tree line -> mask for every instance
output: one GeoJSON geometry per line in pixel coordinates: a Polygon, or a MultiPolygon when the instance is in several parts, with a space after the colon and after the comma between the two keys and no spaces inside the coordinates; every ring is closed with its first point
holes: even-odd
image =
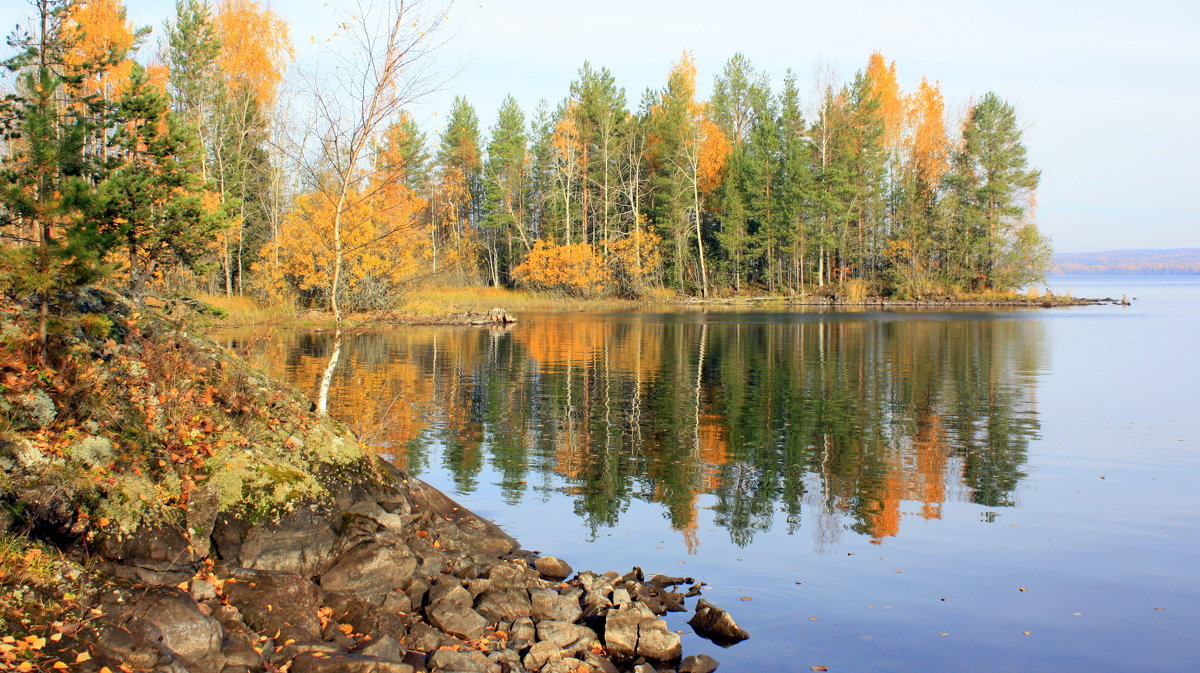
{"type": "MultiPolygon", "coordinates": [[[[778,89],[740,53],[715,77],[708,101],[697,96],[695,60],[685,51],[659,89],[647,89],[633,106],[609,69],[585,63],[561,101],[524,111],[510,95],[486,132],[468,98],[457,97],[437,137],[424,132],[407,109],[437,78],[425,71],[439,8],[401,24],[377,41],[357,15],[338,25],[348,38],[342,70],[286,73],[292,50],[287,23],[257,0],[179,0],[154,49],[147,48],[152,30],[132,25],[121,0],[32,0],[34,23],[11,36],[0,116],[4,152],[0,160],[0,229],[5,289],[15,295],[40,297],[106,276],[138,297],[147,291],[247,294],[274,301],[358,310],[390,306],[419,281],[525,287],[574,294],[655,295],[679,293],[707,296],[754,292],[918,297],[1014,289],[1040,278],[1049,260],[1049,246],[1032,221],[1039,172],[1030,167],[1015,109],[993,92],[972,101],[961,123],[951,129],[939,86],[924,79],[914,92],[901,92],[894,65],[877,52],[848,83],[824,73],[808,101],[791,71],[778,89]]],[[[406,4],[392,14],[413,17],[406,4]]]]}

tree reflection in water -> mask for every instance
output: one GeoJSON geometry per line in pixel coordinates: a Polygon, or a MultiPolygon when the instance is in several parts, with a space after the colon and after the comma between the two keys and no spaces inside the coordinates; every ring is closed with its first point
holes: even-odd
{"type": "MultiPolygon", "coordinates": [[[[1045,369],[1042,327],[1038,322],[996,315],[894,314],[717,314],[648,315],[558,314],[531,316],[510,330],[407,327],[355,336],[334,383],[332,411],[405,468],[420,474],[436,455],[462,491],[473,491],[485,462],[499,475],[503,497],[514,503],[538,488],[559,488],[571,496],[577,514],[595,529],[614,526],[634,498],[662,504],[674,528],[695,545],[698,496],[710,493],[717,523],[741,546],[770,527],[781,510],[791,531],[800,526],[802,508],[815,508],[818,543],[829,543],[846,528],[879,542],[900,532],[904,510],[926,519],[939,518],[945,500],[965,500],[992,507],[1011,506],[1030,442],[1039,430],[1035,394],[1038,374],[1045,369]]],[[[314,390],[325,362],[328,334],[279,330],[271,334],[222,332],[217,339],[304,390],[314,390]]]]}

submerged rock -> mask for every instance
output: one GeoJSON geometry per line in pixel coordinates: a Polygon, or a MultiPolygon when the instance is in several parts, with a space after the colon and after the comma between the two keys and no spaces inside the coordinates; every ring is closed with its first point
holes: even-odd
{"type": "Polygon", "coordinates": [[[715,659],[706,654],[686,656],[683,660],[678,668],[678,673],[711,673],[717,669],[719,664],[715,659]]]}

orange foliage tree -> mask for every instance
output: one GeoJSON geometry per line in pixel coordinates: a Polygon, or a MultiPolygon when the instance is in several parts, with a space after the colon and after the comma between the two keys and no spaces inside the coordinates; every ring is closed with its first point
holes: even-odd
{"type": "Polygon", "coordinates": [[[553,241],[539,239],[520,265],[514,268],[513,277],[521,285],[540,290],[559,292],[577,296],[589,296],[602,294],[608,291],[613,278],[594,246],[586,243],[556,245],[553,241]]]}

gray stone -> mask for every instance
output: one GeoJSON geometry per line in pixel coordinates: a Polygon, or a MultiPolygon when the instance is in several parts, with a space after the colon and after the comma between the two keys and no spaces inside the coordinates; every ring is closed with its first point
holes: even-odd
{"type": "Polygon", "coordinates": [[[321,587],[325,590],[351,593],[368,602],[381,604],[390,592],[407,582],[416,570],[417,562],[406,548],[387,547],[375,544],[367,544],[355,547],[340,556],[333,567],[320,576],[321,587]]]}
{"type": "Polygon", "coordinates": [[[336,535],[327,520],[309,509],[301,509],[291,513],[276,523],[250,527],[242,541],[238,554],[240,565],[245,568],[283,572],[309,577],[321,574],[331,566],[333,561],[332,553],[336,535]]]}
{"type": "Polygon", "coordinates": [[[364,655],[387,660],[399,661],[403,660],[405,653],[404,648],[396,638],[386,634],[377,637],[364,644],[359,648],[358,653],[364,655]]]}
{"type": "Polygon", "coordinates": [[[531,616],[531,604],[529,594],[523,590],[506,590],[504,591],[488,591],[482,594],[475,603],[475,610],[491,622],[510,621],[531,616]]]}
{"type": "Polygon", "coordinates": [[[719,663],[709,655],[703,654],[689,656],[683,659],[678,669],[679,673],[711,673],[718,668],[719,663]]]}
{"type": "Polygon", "coordinates": [[[695,631],[699,635],[719,644],[726,645],[735,643],[749,638],[749,634],[740,627],[727,612],[702,599],[697,602],[695,615],[687,622],[695,631]]]}
{"type": "Polygon", "coordinates": [[[584,664],[581,660],[573,657],[565,657],[557,660],[548,661],[546,665],[541,669],[541,673],[577,673],[584,664]]]}
{"type": "Polygon", "coordinates": [[[655,619],[653,613],[640,603],[633,603],[625,607],[608,611],[605,618],[605,649],[609,655],[616,658],[633,659],[637,654],[639,625],[642,621],[655,619]]]}
{"type": "Polygon", "coordinates": [[[426,616],[431,624],[445,633],[468,640],[474,640],[480,638],[489,621],[473,609],[470,594],[460,586],[453,586],[448,590],[437,594],[431,589],[431,600],[435,601],[426,610],[426,616]]]}
{"type": "Polygon", "coordinates": [[[573,571],[570,565],[564,561],[555,557],[545,556],[537,559],[534,564],[535,568],[543,577],[553,580],[561,580],[570,576],[573,571]]]}
{"type": "Polygon", "coordinates": [[[224,666],[243,666],[254,668],[261,666],[263,662],[263,657],[259,651],[255,649],[256,638],[248,633],[231,633],[226,636],[222,644],[221,651],[225,658],[224,666]]]}
{"type": "Polygon", "coordinates": [[[338,654],[324,655],[314,652],[299,654],[292,662],[291,673],[414,673],[414,668],[410,665],[401,662],[384,660],[357,654],[338,654]]]}
{"type": "Polygon", "coordinates": [[[416,622],[409,630],[405,642],[410,648],[426,652],[434,652],[442,643],[445,635],[425,622],[416,622]]]}
{"type": "Polygon", "coordinates": [[[200,611],[195,601],[188,595],[178,590],[149,593],[132,608],[125,621],[126,628],[143,636],[148,640],[158,643],[188,670],[198,673],[217,673],[224,666],[225,658],[221,652],[223,629],[218,621],[200,611]]]}
{"type": "Polygon", "coordinates": [[[508,643],[514,649],[521,650],[527,648],[535,642],[536,638],[536,628],[533,621],[528,618],[521,618],[513,622],[508,643]]]}
{"type": "Polygon", "coordinates": [[[656,661],[669,661],[677,659],[682,655],[682,650],[680,636],[669,629],[664,621],[659,619],[640,621],[637,648],[637,655],[656,661]]]}
{"type": "Polygon", "coordinates": [[[536,620],[552,620],[576,623],[582,616],[583,612],[577,600],[559,594],[551,589],[530,589],[529,594],[531,601],[531,617],[536,620]]]}
{"type": "Polygon", "coordinates": [[[321,605],[321,591],[311,580],[289,574],[262,572],[243,575],[251,579],[227,580],[224,585],[225,594],[230,604],[239,610],[246,624],[258,632],[271,635],[290,627],[301,632],[304,638],[316,638],[320,631],[320,625],[317,613],[321,605]]]}
{"type": "Polygon", "coordinates": [[[591,643],[598,642],[598,638],[595,632],[584,626],[561,621],[542,621],[537,626],[537,636],[539,641],[554,643],[560,650],[567,649],[569,645],[574,652],[581,646],[578,641],[584,641],[582,647],[587,648],[591,643]]]}
{"type": "Polygon", "coordinates": [[[447,650],[439,650],[430,657],[428,664],[429,668],[434,671],[444,671],[458,673],[501,673],[501,666],[497,663],[492,661],[483,653],[476,650],[459,651],[447,650]]]}
{"type": "Polygon", "coordinates": [[[561,651],[553,642],[540,642],[533,645],[523,659],[523,666],[530,671],[539,671],[550,661],[556,661],[562,659],[561,651]]]}
{"type": "Polygon", "coordinates": [[[520,654],[512,649],[504,649],[487,654],[488,659],[500,666],[502,673],[524,673],[525,670],[522,664],[520,654]]]}

